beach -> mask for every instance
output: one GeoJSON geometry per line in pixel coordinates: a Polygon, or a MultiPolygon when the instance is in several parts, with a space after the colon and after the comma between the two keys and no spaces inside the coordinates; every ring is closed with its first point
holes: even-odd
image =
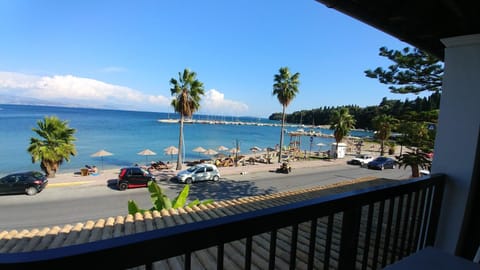
{"type": "MultiPolygon", "coordinates": [[[[60,172],[53,178],[49,178],[49,186],[86,185],[105,185],[117,179],[121,167],[116,168],[111,168],[100,171],[99,175],[95,175],[82,176],[79,170],[77,171],[60,172]]],[[[233,178],[238,180],[243,179],[251,179],[261,173],[267,173],[275,170],[280,167],[281,164],[276,162],[276,160],[269,164],[256,162],[255,164],[250,164],[225,167],[218,167],[221,177],[233,178]]],[[[299,159],[288,163],[292,168],[293,172],[298,169],[315,168],[344,165],[347,166],[346,161],[350,159],[355,155],[349,154],[343,158],[335,159],[322,159],[314,158],[303,160],[305,159],[299,159]]],[[[158,170],[153,170],[152,174],[156,176],[159,181],[167,181],[178,173],[175,163],[169,164],[170,169],[158,170]]],[[[247,155],[246,158],[253,157],[256,155],[247,155]]],[[[184,164],[183,169],[187,169],[189,167],[184,164]]]]}

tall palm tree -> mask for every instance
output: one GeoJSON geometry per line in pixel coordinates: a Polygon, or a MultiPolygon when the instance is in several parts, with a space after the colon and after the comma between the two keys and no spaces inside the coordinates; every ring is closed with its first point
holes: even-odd
{"type": "Polygon", "coordinates": [[[284,137],[285,114],[286,108],[295,97],[299,91],[298,87],[299,83],[299,79],[300,73],[296,73],[291,75],[288,67],[282,67],[279,69],[279,73],[274,75],[274,79],[273,90],[272,95],[276,95],[278,100],[282,106],[282,120],[280,138],[280,149],[279,153],[278,162],[281,162],[282,152],[284,137]]]}
{"type": "Polygon", "coordinates": [[[184,69],[183,73],[179,72],[178,75],[178,80],[172,78],[170,81],[171,87],[171,95],[175,97],[172,101],[171,104],[176,112],[180,114],[180,122],[179,143],[176,169],[181,171],[182,167],[183,139],[183,135],[184,117],[191,117],[200,107],[200,103],[201,97],[204,93],[203,83],[196,79],[196,73],[188,69],[184,69]]]}
{"type": "Polygon", "coordinates": [[[378,115],[372,119],[372,123],[374,128],[376,132],[375,137],[381,141],[381,148],[380,155],[383,156],[385,152],[384,149],[385,145],[385,141],[390,137],[392,129],[396,126],[397,122],[397,120],[393,117],[389,115],[383,114],[382,115],[378,115]]]}
{"type": "Polygon", "coordinates": [[[348,108],[344,107],[333,111],[330,120],[330,129],[334,130],[334,136],[336,141],[336,145],[335,158],[337,158],[338,152],[338,148],[339,144],[345,136],[349,133],[351,129],[353,129],[355,124],[355,120],[352,115],[349,114],[348,108]]]}
{"type": "Polygon", "coordinates": [[[69,127],[67,121],[62,121],[58,118],[54,116],[47,116],[42,120],[37,121],[38,128],[34,128],[32,129],[40,138],[31,137],[29,146],[27,150],[32,155],[32,164],[40,160],[40,167],[45,173],[47,177],[54,177],[61,164],[65,161],[70,161],[70,156],[76,156],[76,149],[73,143],[76,139],[73,135],[77,131],[74,129],[69,127]]]}

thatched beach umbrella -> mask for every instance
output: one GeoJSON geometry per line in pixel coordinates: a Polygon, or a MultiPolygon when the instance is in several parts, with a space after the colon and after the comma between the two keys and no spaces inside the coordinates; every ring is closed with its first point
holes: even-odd
{"type": "Polygon", "coordinates": [[[203,153],[203,154],[212,156],[218,154],[218,152],[212,149],[209,149],[204,152],[203,153]]]}
{"type": "Polygon", "coordinates": [[[113,154],[103,149],[91,155],[91,157],[101,157],[101,161],[102,171],[103,169],[103,157],[106,156],[112,156],[113,154]]]}
{"type": "Polygon", "coordinates": [[[319,152],[321,148],[327,144],[322,143],[318,143],[315,145],[319,146],[319,152]]]}
{"type": "Polygon", "coordinates": [[[199,154],[202,153],[203,153],[207,150],[203,148],[204,147],[199,146],[195,148],[191,151],[199,153],[199,154]]]}
{"type": "Polygon", "coordinates": [[[250,151],[254,152],[254,153],[262,150],[263,149],[257,146],[253,146],[255,147],[250,148],[250,151]]]}
{"type": "Polygon", "coordinates": [[[177,148],[174,146],[170,146],[164,149],[164,153],[167,155],[171,155],[171,159],[173,159],[173,155],[178,154],[178,148],[177,148]]]}
{"type": "Polygon", "coordinates": [[[256,156],[256,152],[258,152],[262,150],[260,147],[256,146],[252,147],[251,146],[250,151],[251,151],[255,154],[253,155],[256,156]]]}
{"type": "Polygon", "coordinates": [[[149,149],[145,149],[142,151],[137,153],[138,155],[142,155],[146,157],[146,164],[148,161],[148,156],[156,155],[156,153],[149,149]]]}
{"type": "Polygon", "coordinates": [[[218,147],[217,150],[220,151],[227,151],[228,149],[228,148],[222,145],[218,147]]]}

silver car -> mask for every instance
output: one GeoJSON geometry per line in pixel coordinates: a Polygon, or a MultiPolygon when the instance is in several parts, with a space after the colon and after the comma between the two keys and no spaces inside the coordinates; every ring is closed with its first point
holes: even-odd
{"type": "Polygon", "coordinates": [[[189,168],[186,170],[181,171],[177,174],[176,179],[180,182],[189,184],[195,182],[202,181],[206,181],[210,180],[217,181],[220,179],[220,174],[218,169],[215,165],[207,164],[199,164],[189,168]]]}

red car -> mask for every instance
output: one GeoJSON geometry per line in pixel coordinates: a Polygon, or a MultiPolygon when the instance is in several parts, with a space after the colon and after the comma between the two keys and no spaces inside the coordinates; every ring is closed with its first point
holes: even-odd
{"type": "Polygon", "coordinates": [[[148,171],[142,168],[138,167],[127,167],[121,169],[119,175],[118,174],[117,186],[119,190],[125,190],[129,188],[143,187],[147,187],[148,183],[151,181],[156,181],[155,176],[148,171]]]}

